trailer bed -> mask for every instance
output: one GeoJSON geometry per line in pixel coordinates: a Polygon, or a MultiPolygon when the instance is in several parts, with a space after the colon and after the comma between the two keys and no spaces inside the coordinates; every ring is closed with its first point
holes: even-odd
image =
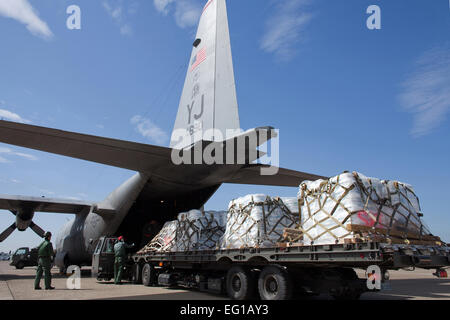
{"type": "Polygon", "coordinates": [[[402,245],[392,245],[376,242],[302,246],[298,245],[263,248],[224,249],[214,250],[175,252],[151,252],[143,254],[133,254],[132,259],[137,262],[172,264],[178,265],[183,264],[225,264],[230,263],[255,264],[273,264],[315,266],[328,267],[332,266],[362,268],[366,268],[371,265],[377,265],[385,269],[397,269],[411,267],[417,267],[429,269],[446,267],[450,265],[450,248],[442,246],[402,245]]]}

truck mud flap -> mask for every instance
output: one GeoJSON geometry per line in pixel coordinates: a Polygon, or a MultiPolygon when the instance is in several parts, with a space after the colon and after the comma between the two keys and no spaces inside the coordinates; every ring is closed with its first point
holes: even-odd
{"type": "Polygon", "coordinates": [[[433,268],[442,267],[450,265],[448,256],[440,256],[436,255],[428,256],[404,255],[395,255],[394,258],[394,263],[395,267],[399,267],[399,268],[415,266],[415,267],[428,269],[433,268]]]}
{"type": "Polygon", "coordinates": [[[415,265],[416,267],[425,268],[435,268],[447,266],[449,265],[449,262],[448,257],[442,256],[418,256],[414,257],[416,263],[415,265]]]}
{"type": "Polygon", "coordinates": [[[174,274],[168,273],[162,273],[164,274],[159,274],[158,279],[158,285],[168,287],[174,286],[176,283],[176,278],[174,274]]]}

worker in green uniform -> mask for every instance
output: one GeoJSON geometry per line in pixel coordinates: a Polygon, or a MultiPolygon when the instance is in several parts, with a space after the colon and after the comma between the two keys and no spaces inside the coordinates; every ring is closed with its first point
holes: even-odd
{"type": "Polygon", "coordinates": [[[134,246],[134,244],[130,245],[126,244],[122,235],[118,237],[118,241],[114,246],[115,259],[114,268],[114,283],[117,284],[121,284],[122,275],[123,271],[126,261],[126,249],[134,246]]]}
{"type": "Polygon", "coordinates": [[[44,236],[44,241],[37,247],[38,251],[38,265],[34,285],[35,290],[39,290],[41,289],[40,285],[40,281],[43,273],[44,273],[45,287],[46,290],[51,290],[56,288],[51,286],[51,267],[52,259],[54,255],[54,252],[52,244],[50,241],[52,236],[51,232],[46,232],[44,236]]]}

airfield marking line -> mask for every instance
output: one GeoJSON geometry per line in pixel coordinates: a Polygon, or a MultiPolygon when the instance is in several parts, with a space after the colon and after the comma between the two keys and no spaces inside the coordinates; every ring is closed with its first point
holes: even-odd
{"type": "Polygon", "coordinates": [[[9,285],[7,282],[7,280],[4,280],[0,279],[0,299],[3,300],[11,300],[9,299],[15,300],[15,298],[9,285]],[[5,289],[7,288],[8,290],[5,289]]]}
{"type": "Polygon", "coordinates": [[[13,300],[16,300],[13,293],[12,292],[12,291],[8,283],[8,281],[5,281],[7,287],[13,300]]]}

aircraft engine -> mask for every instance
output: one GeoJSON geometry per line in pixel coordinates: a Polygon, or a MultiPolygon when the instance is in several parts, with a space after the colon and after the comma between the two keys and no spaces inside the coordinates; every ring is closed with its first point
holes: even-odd
{"type": "Polygon", "coordinates": [[[10,226],[3,231],[0,235],[0,242],[4,241],[16,228],[20,231],[24,231],[28,228],[30,228],[37,234],[41,237],[44,237],[45,231],[33,222],[32,219],[34,215],[34,211],[31,209],[26,208],[15,211],[10,212],[16,216],[16,221],[10,226]]]}

